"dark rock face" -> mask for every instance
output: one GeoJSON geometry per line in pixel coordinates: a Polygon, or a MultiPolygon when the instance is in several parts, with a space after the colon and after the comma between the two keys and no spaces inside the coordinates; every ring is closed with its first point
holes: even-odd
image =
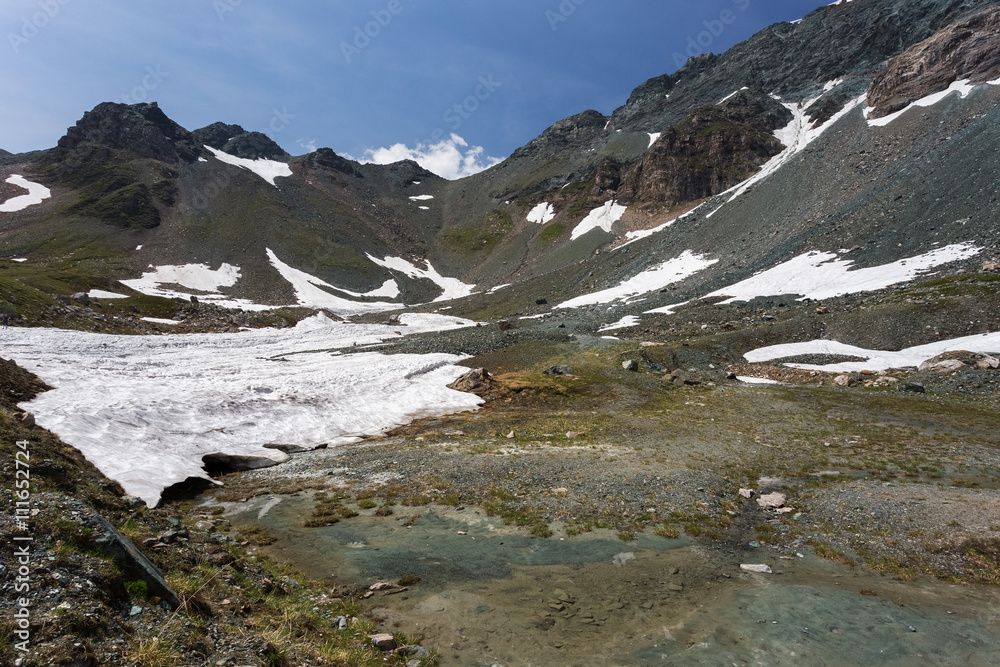
{"type": "Polygon", "coordinates": [[[991,8],[964,22],[947,27],[928,39],[913,46],[894,58],[875,76],[868,93],[869,105],[875,109],[869,115],[873,118],[883,117],[904,108],[912,102],[925,96],[945,89],[955,80],[969,79],[975,84],[1000,78],[1000,8],[991,8]]]}
{"type": "Polygon", "coordinates": [[[679,124],[665,133],[629,174],[618,196],[644,201],[656,201],[671,204],[712,196],[724,191],[751,176],[769,159],[783,150],[783,146],[772,134],[773,130],[787,124],[791,119],[791,113],[777,102],[759,91],[741,91],[723,104],[694,111],[679,124]]]}
{"type": "Polygon", "coordinates": [[[237,157],[253,160],[260,159],[282,160],[290,156],[286,152],[266,135],[259,132],[248,132],[239,125],[218,122],[192,132],[193,139],[199,145],[206,145],[237,157]]]}
{"type": "Polygon", "coordinates": [[[609,119],[598,112],[593,110],[589,110],[562,120],[554,124],[544,131],[541,135],[524,146],[516,150],[511,156],[512,160],[525,158],[534,159],[544,159],[552,154],[569,149],[576,149],[604,136],[604,129],[609,119]]]}
{"type": "Polygon", "coordinates": [[[313,166],[335,171],[360,178],[364,178],[362,173],[356,169],[356,163],[342,157],[337,154],[330,148],[321,148],[310,154],[307,158],[313,166]]]}
{"type": "Polygon", "coordinates": [[[199,151],[194,142],[190,133],[165,115],[156,103],[130,105],[111,103],[102,103],[84,115],[58,142],[57,157],[61,157],[85,143],[94,144],[127,152],[136,157],[150,158],[168,163],[191,162],[197,159],[199,151]]]}

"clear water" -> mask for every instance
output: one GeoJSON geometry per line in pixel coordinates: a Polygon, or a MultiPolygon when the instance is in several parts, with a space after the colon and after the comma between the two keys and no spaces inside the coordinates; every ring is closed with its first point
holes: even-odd
{"type": "Polygon", "coordinates": [[[369,607],[385,620],[386,629],[422,637],[423,644],[438,653],[441,665],[739,665],[1000,665],[1000,597],[994,589],[954,586],[931,580],[904,582],[861,573],[805,553],[805,558],[780,559],[778,551],[766,548],[738,552],[646,535],[626,544],[607,532],[562,539],[537,539],[472,510],[402,508],[392,517],[363,516],[322,528],[301,528],[310,505],[302,498],[286,498],[259,517],[265,499],[231,506],[233,522],[261,523],[279,539],[267,550],[315,577],[327,577],[339,583],[368,584],[416,574],[422,581],[404,594],[371,597],[369,607]],[[739,563],[770,563],[775,575],[740,574],[739,563]],[[403,524],[420,514],[409,528],[403,524]]]}

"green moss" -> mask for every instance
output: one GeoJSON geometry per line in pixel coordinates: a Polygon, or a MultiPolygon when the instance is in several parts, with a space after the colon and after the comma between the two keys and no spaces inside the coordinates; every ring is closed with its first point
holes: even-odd
{"type": "Polygon", "coordinates": [[[513,229],[513,222],[509,212],[502,209],[494,209],[481,219],[473,223],[450,229],[443,233],[443,239],[447,247],[453,250],[469,253],[491,252],[501,240],[511,233],[513,229]]]}
{"type": "Polygon", "coordinates": [[[565,234],[566,228],[564,224],[560,222],[556,222],[550,224],[544,228],[537,238],[540,244],[550,244],[565,234]]]}

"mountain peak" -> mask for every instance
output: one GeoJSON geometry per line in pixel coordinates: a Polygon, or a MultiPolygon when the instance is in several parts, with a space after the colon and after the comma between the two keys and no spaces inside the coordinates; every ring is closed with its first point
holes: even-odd
{"type": "Polygon", "coordinates": [[[262,159],[287,159],[290,155],[264,133],[253,131],[248,131],[239,125],[218,122],[191,132],[195,142],[200,145],[206,145],[237,157],[253,160],[262,159]]]}
{"type": "Polygon", "coordinates": [[[173,121],[154,102],[131,105],[116,103],[102,103],[84,115],[58,142],[58,151],[67,152],[84,143],[91,143],[129,152],[138,157],[150,158],[173,164],[183,161],[189,162],[197,159],[198,151],[189,132],[173,121]]]}

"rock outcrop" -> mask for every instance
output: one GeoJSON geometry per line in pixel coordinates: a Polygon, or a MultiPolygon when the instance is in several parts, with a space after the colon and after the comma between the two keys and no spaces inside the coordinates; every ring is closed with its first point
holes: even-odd
{"type": "Polygon", "coordinates": [[[873,108],[868,117],[877,118],[891,114],[928,95],[947,89],[952,82],[968,79],[973,84],[1000,79],[1000,8],[993,8],[982,12],[965,21],[947,27],[928,39],[916,44],[889,61],[886,67],[878,73],[872,82],[868,94],[869,105],[873,108]]]}

